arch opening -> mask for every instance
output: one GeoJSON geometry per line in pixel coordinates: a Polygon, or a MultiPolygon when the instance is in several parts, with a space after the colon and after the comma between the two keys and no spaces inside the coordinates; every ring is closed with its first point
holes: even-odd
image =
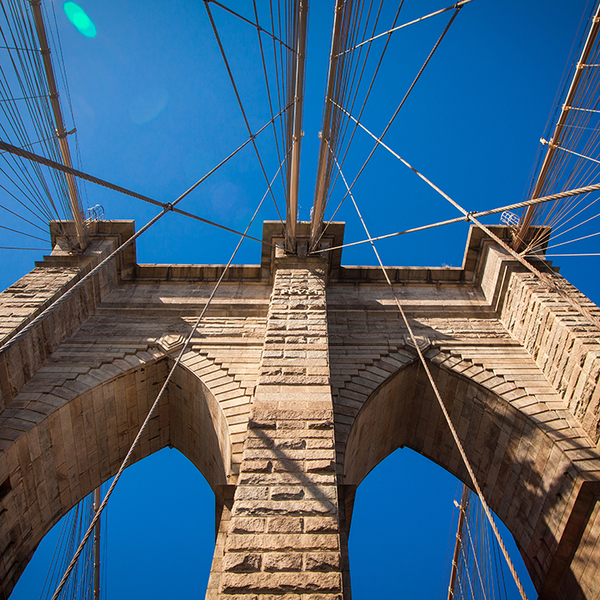
{"type": "MultiPolygon", "coordinates": [[[[430,368],[488,504],[511,533],[536,589],[543,587],[553,559],[553,554],[562,542],[564,516],[571,510],[577,496],[574,483],[577,475],[571,462],[556,443],[559,436],[550,437],[548,426],[542,422],[536,422],[497,393],[458,373],[431,363],[430,368]]],[[[344,483],[354,490],[375,467],[396,449],[407,447],[429,459],[463,482],[470,484],[469,477],[434,394],[420,364],[412,363],[391,376],[374,391],[358,413],[347,440],[344,457],[344,483]]],[[[538,402],[532,395],[529,402],[538,402]]]]}
{"type": "MultiPolygon", "coordinates": [[[[172,362],[168,357],[134,368],[83,392],[57,409],[18,438],[2,457],[9,466],[10,490],[1,501],[8,533],[0,567],[0,598],[7,598],[42,538],[71,508],[105,481],[114,476],[165,380],[172,362]]],[[[196,375],[181,365],[174,373],[166,392],[132,456],[131,465],[167,447],[176,448],[197,468],[214,491],[226,485],[231,455],[227,423],[220,407],[211,392],[196,375]]]]}
{"type": "MultiPolygon", "coordinates": [[[[164,448],[127,468],[108,505],[106,524],[102,531],[101,582],[101,597],[116,600],[138,597],[183,597],[192,589],[205,590],[207,585],[215,543],[215,496],[206,480],[197,469],[185,456],[175,449],[164,448]]],[[[11,600],[26,600],[39,597],[46,577],[61,527],[61,520],[43,539],[12,593],[11,600]]]]}
{"type": "MultiPolygon", "coordinates": [[[[415,598],[447,598],[451,562],[456,533],[458,508],[453,503],[460,500],[461,482],[443,468],[408,448],[398,449],[389,455],[370,472],[357,489],[349,538],[350,573],[353,600],[390,597],[415,598]]],[[[500,521],[496,519],[529,599],[537,598],[537,594],[512,537],[500,521]]],[[[505,568],[508,599],[520,600],[520,596],[514,583],[505,568]]]]}

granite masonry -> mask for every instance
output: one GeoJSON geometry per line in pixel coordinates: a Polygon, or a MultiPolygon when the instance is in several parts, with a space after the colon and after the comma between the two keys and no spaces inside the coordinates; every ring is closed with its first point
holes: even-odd
{"type": "MultiPolygon", "coordinates": [[[[280,223],[265,223],[260,265],[232,267],[197,330],[132,458],[135,462],[167,446],[177,448],[197,466],[215,492],[218,521],[214,556],[206,598],[210,600],[350,600],[348,540],[355,490],[371,469],[398,447],[411,447],[469,484],[467,474],[382,274],[376,267],[342,267],[340,250],[307,257],[308,224],[300,222],[297,255],[285,255],[280,223]]],[[[513,534],[542,600],[600,599],[600,330],[477,229],[472,229],[461,268],[390,268],[389,273],[488,502],[513,534]]],[[[55,251],[0,296],[0,597],[7,598],[42,537],[71,507],[116,472],[224,267],[212,265],[137,265],[134,244],[41,319],[37,316],[134,232],[132,221],[98,222],[85,255],[72,256],[62,247],[56,225],[51,228],[55,251]]],[[[600,310],[556,273],[554,282],[600,319],[600,310]]],[[[344,224],[332,224],[322,242],[324,248],[341,245],[344,224]]],[[[494,227],[495,234],[508,239],[508,228],[494,227]]]]}

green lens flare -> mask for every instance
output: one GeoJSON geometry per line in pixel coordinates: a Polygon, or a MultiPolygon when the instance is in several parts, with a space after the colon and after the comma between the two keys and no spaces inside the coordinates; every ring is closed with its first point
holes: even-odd
{"type": "Polygon", "coordinates": [[[97,31],[95,25],[82,8],[74,2],[69,1],[64,3],[63,9],[68,19],[83,36],[90,38],[96,37],[97,31]]]}

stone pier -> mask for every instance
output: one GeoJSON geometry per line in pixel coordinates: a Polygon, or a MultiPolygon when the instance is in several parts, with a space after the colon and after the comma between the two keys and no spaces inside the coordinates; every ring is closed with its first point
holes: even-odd
{"type": "Polygon", "coordinates": [[[325,281],[327,264],[323,259],[300,259],[278,256],[275,262],[274,277],[258,378],[238,479],[227,525],[221,529],[207,598],[254,598],[268,594],[293,594],[289,597],[317,600],[339,600],[342,596],[342,570],[348,571],[346,535],[342,534],[335,459],[334,415],[330,383],[325,281]]]}

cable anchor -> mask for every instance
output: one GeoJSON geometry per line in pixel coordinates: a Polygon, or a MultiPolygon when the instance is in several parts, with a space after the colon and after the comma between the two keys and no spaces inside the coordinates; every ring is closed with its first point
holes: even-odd
{"type": "Polygon", "coordinates": [[[550,147],[551,148],[559,148],[559,145],[555,144],[554,144],[552,140],[548,141],[543,138],[540,138],[540,142],[542,145],[546,145],[550,147]]]}

